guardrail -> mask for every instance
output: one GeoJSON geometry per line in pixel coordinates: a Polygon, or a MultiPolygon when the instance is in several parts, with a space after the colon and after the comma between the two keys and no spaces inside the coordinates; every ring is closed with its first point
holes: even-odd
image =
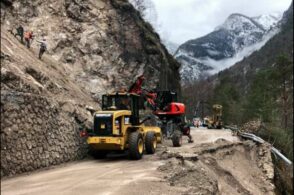
{"type": "MultiPolygon", "coordinates": [[[[236,134],[243,138],[248,139],[250,139],[258,143],[262,144],[266,142],[267,141],[265,141],[261,138],[251,133],[246,133],[240,132],[238,128],[237,127],[227,126],[225,128],[229,129],[238,133],[236,134]]],[[[271,148],[271,152],[275,154],[277,156],[281,158],[286,164],[291,165],[292,165],[292,161],[290,160],[282,154],[279,150],[272,146],[271,148]]]]}

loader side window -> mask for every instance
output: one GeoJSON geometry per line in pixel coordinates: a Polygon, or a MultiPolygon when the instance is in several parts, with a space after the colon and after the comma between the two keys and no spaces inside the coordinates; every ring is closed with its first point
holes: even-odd
{"type": "Polygon", "coordinates": [[[124,120],[124,124],[127,125],[131,124],[130,123],[130,117],[129,116],[125,116],[124,120]]]}
{"type": "Polygon", "coordinates": [[[116,118],[115,121],[115,126],[114,130],[118,132],[118,134],[121,134],[121,130],[122,126],[121,121],[122,123],[122,117],[118,117],[120,118],[116,118]]]}

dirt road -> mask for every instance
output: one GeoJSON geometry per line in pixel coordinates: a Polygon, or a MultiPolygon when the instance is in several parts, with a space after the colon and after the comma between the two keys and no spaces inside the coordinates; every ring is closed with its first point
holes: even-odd
{"type": "MultiPolygon", "coordinates": [[[[185,137],[183,148],[175,148],[169,147],[170,143],[167,143],[167,147],[161,146],[155,155],[145,155],[143,159],[139,161],[129,161],[126,156],[109,155],[107,159],[101,160],[87,159],[83,161],[67,164],[48,170],[44,170],[33,173],[3,180],[1,182],[1,195],[37,195],[41,194],[45,195],[49,194],[76,195],[98,194],[104,195],[119,194],[123,195],[138,194],[180,194],[187,193],[187,186],[183,185],[172,185],[166,171],[160,171],[159,167],[163,167],[167,165],[168,160],[161,157],[163,151],[183,152],[188,152],[196,148],[201,145],[212,143],[221,138],[230,141],[230,143],[235,143],[239,142],[238,138],[232,136],[230,131],[220,130],[192,129],[192,135],[194,138],[194,144],[188,144],[185,137]]],[[[225,181],[220,184],[224,185],[225,181]]],[[[172,171],[168,173],[172,174],[172,171]]]]}

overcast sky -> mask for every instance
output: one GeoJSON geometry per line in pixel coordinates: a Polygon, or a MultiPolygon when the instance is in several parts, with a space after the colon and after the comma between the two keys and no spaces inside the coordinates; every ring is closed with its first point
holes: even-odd
{"type": "Polygon", "coordinates": [[[233,13],[240,13],[250,17],[277,12],[283,12],[290,6],[291,0],[153,0],[156,8],[160,33],[161,37],[178,44],[181,44],[188,40],[203,36],[213,31],[215,27],[223,23],[228,16],[233,13]]]}

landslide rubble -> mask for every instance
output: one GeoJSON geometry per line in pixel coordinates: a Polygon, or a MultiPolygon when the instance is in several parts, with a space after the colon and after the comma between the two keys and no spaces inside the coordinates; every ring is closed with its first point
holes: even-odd
{"type": "Polygon", "coordinates": [[[165,179],[169,182],[171,186],[181,187],[185,187],[186,191],[182,194],[251,194],[274,194],[275,187],[273,183],[274,175],[274,170],[271,157],[270,146],[265,144],[263,145],[257,145],[250,141],[233,143],[223,139],[219,139],[213,143],[208,143],[196,145],[190,150],[182,151],[170,150],[164,151],[161,155],[161,159],[166,160],[166,163],[157,169],[165,174],[165,179]]]}

